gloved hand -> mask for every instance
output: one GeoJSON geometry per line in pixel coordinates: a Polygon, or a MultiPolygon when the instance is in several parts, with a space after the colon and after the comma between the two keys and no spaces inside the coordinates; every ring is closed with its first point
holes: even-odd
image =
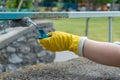
{"type": "Polygon", "coordinates": [[[38,43],[42,46],[47,50],[49,50],[53,52],[60,51],[68,50],[73,52],[77,54],[78,54],[78,45],[80,38],[80,36],[74,35],[68,33],[57,31],[53,32],[48,33],[48,37],[49,35],[50,37],[42,39],[38,39],[38,43]]]}

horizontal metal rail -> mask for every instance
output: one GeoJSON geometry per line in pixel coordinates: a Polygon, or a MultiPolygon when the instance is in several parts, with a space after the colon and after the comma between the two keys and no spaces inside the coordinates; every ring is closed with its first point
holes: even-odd
{"type": "Polygon", "coordinates": [[[90,17],[88,18],[95,17],[116,17],[120,16],[120,11],[89,11],[87,12],[0,12],[0,19],[22,19],[24,17],[41,18],[84,18],[87,17],[85,18],[90,17]]]}

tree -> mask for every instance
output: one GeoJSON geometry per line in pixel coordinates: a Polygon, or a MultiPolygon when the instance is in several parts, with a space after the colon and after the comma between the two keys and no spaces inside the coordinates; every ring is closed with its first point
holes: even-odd
{"type": "Polygon", "coordinates": [[[98,4],[103,4],[112,3],[114,1],[112,0],[98,0],[98,4]]]}
{"type": "Polygon", "coordinates": [[[116,0],[115,3],[120,4],[120,0],[116,0]]]}
{"type": "MultiPolygon", "coordinates": [[[[7,0],[6,3],[6,8],[18,8],[18,6],[21,0],[7,0]]],[[[28,9],[32,7],[32,0],[24,0],[22,4],[21,8],[27,8],[28,9]]]]}

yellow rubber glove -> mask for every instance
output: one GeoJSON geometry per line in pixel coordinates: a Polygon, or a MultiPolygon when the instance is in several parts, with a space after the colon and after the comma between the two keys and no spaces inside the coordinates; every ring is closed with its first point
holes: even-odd
{"type": "Polygon", "coordinates": [[[49,50],[53,52],[60,51],[68,50],[73,52],[77,54],[78,54],[78,42],[80,39],[80,37],[76,35],[73,35],[68,33],[58,31],[52,32],[48,33],[48,36],[52,36],[47,38],[42,39],[38,39],[38,43],[42,46],[47,50],[49,50]]]}

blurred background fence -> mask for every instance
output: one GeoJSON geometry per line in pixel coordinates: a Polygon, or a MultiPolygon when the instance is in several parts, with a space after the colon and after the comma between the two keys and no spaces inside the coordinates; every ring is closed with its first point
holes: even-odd
{"type": "MultiPolygon", "coordinates": [[[[120,11],[120,0],[4,0],[0,0],[0,11],[3,12],[14,12],[18,11],[23,12],[78,12],[87,11],[85,12],[90,11],[120,11]],[[21,1],[22,1],[21,7],[20,5],[21,1]]],[[[119,31],[118,32],[119,28],[119,18],[120,20],[119,16],[116,20],[116,18],[112,18],[113,20],[113,24],[106,24],[109,23],[104,21],[108,21],[104,19],[106,18],[99,19],[101,20],[97,19],[93,22],[94,25],[89,29],[96,30],[92,32],[94,33],[92,34],[95,34],[95,31],[98,29],[98,26],[100,26],[99,29],[99,33],[100,32],[102,32],[102,37],[105,35],[106,31],[107,30],[103,31],[104,30],[100,31],[101,26],[102,27],[103,26],[113,25],[114,27],[112,28],[116,30],[113,30],[113,36],[118,34],[118,35],[115,39],[113,38],[114,41],[119,40],[119,31]],[[103,23],[103,25],[99,24],[94,23],[97,21],[100,23],[103,23]],[[115,34],[114,33],[115,31],[117,33],[115,34]],[[115,22],[115,26],[114,24],[115,22]]],[[[62,21],[63,20],[53,20],[53,21],[57,30],[58,27],[59,31],[62,23],[62,28],[67,26],[70,28],[71,27],[74,28],[74,30],[72,30],[74,33],[75,27],[78,27],[76,26],[75,26],[77,24],[79,24],[80,27],[82,31],[82,28],[85,28],[83,27],[81,27],[82,26],[84,25],[81,25],[85,23],[80,23],[77,21],[73,20],[76,21],[73,23],[70,22],[69,25],[66,25],[67,23],[67,21],[63,22],[62,21]],[[61,25],[60,23],[59,25],[60,21],[61,23],[61,25]],[[77,23],[76,22],[78,22],[79,23],[77,23]],[[75,24],[74,23],[76,24],[74,25],[73,24],[75,24]],[[58,24],[57,23],[58,21],[58,24]]],[[[5,33],[5,29],[2,24],[1,29],[2,31],[3,29],[5,33]]],[[[84,22],[86,22],[86,26],[88,23],[86,21],[89,20],[89,18],[84,22]]],[[[100,34],[98,33],[97,37],[93,36],[95,37],[95,40],[100,34]]],[[[89,26],[91,26],[91,19],[90,21],[89,26]]],[[[78,28],[77,30],[79,30],[78,33],[81,32],[78,28]]],[[[69,30],[69,31],[67,30],[68,31],[66,32],[72,32],[69,30]]],[[[90,33],[89,31],[89,36],[91,36],[90,33]]],[[[111,19],[108,20],[111,22],[111,19]]],[[[101,38],[100,36],[100,39],[98,38],[99,41],[101,38]]],[[[1,23],[3,23],[3,21],[0,22],[1,23]]],[[[104,38],[107,37],[107,36],[104,37],[104,38]]],[[[69,21],[67,18],[68,21],[69,23],[69,21]]],[[[63,28],[64,30],[65,28],[63,28]]],[[[67,28],[65,29],[69,29],[67,28]]],[[[101,39],[103,40],[105,39],[101,39]]],[[[83,19],[82,20],[83,22],[83,19]]]]}
{"type": "MultiPolygon", "coordinates": [[[[106,11],[110,10],[115,11],[119,11],[120,9],[120,0],[23,0],[23,2],[21,6],[21,11],[38,11],[42,12],[47,11],[106,11]]],[[[19,5],[21,0],[0,0],[0,11],[16,11],[16,9],[17,9],[19,5]]]]}

